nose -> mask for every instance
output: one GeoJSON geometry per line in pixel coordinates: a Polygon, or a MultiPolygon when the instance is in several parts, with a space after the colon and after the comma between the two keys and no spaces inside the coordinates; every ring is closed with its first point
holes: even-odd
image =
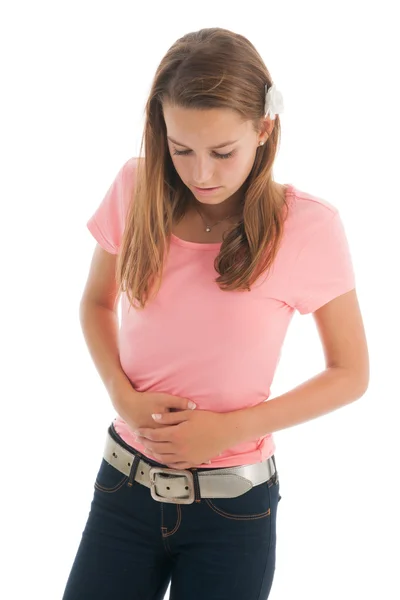
{"type": "Polygon", "coordinates": [[[212,181],[214,168],[208,157],[197,157],[194,162],[192,174],[193,185],[200,187],[213,187],[206,182],[212,181]]]}

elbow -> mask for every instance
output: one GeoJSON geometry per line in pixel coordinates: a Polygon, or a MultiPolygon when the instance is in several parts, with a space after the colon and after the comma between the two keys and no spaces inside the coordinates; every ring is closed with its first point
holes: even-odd
{"type": "Polygon", "coordinates": [[[369,385],[369,381],[365,382],[362,382],[360,383],[358,388],[357,389],[357,399],[359,399],[363,396],[364,396],[367,390],[369,385]]]}
{"type": "Polygon", "coordinates": [[[358,372],[354,375],[355,383],[359,393],[359,397],[362,397],[366,392],[369,386],[370,379],[369,362],[370,361],[366,361],[366,362],[362,369],[358,370],[358,372]]]}
{"type": "Polygon", "coordinates": [[[346,382],[346,388],[349,390],[350,394],[354,400],[358,399],[364,396],[369,386],[369,370],[368,368],[361,370],[363,371],[348,368],[346,367],[332,366],[332,365],[327,368],[330,368],[341,371],[344,378],[346,382]]]}
{"type": "Polygon", "coordinates": [[[349,377],[352,383],[352,385],[356,399],[358,399],[364,396],[369,386],[369,372],[361,372],[363,373],[355,372],[350,372],[349,377]]]}
{"type": "Polygon", "coordinates": [[[368,376],[363,384],[362,391],[361,395],[364,395],[368,389],[369,385],[369,376],[368,376]]]}

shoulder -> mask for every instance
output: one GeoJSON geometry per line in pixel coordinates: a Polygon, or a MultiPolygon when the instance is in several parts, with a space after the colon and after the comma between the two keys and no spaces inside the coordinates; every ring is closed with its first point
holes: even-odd
{"type": "Polygon", "coordinates": [[[134,190],[137,179],[137,171],[140,158],[136,157],[129,157],[122,166],[121,171],[125,197],[130,199],[134,190]]]}
{"type": "Polygon", "coordinates": [[[122,167],[123,173],[124,171],[124,175],[127,180],[131,180],[135,178],[140,158],[136,157],[129,157],[125,162],[122,167]]]}
{"type": "Polygon", "coordinates": [[[338,210],[332,202],[327,200],[327,199],[302,190],[290,183],[288,193],[292,199],[293,214],[298,218],[303,218],[308,217],[314,219],[328,219],[336,214],[338,210]]]}
{"type": "Polygon", "coordinates": [[[300,189],[292,184],[288,184],[287,196],[289,209],[286,226],[287,234],[290,234],[290,239],[296,239],[301,243],[306,240],[333,219],[339,212],[336,206],[330,200],[300,189]]]}

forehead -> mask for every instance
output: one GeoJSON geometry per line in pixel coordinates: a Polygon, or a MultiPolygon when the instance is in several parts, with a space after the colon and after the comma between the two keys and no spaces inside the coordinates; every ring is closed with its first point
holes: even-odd
{"type": "Polygon", "coordinates": [[[163,109],[165,122],[167,131],[167,135],[184,144],[189,145],[194,142],[208,146],[215,146],[224,141],[238,139],[244,136],[248,131],[251,126],[250,121],[244,121],[239,114],[232,110],[228,109],[206,109],[202,110],[198,109],[177,107],[164,104],[163,109]]]}

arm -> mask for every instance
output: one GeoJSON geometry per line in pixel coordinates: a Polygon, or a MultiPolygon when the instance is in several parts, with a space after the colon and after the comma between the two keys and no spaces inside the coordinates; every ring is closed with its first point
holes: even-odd
{"type": "Polygon", "coordinates": [[[251,408],[237,411],[226,414],[227,423],[234,432],[239,443],[252,440],[270,433],[305,422],[333,411],[361,397],[368,387],[369,377],[369,361],[367,344],[361,315],[355,289],[329,302],[313,313],[325,355],[326,369],[287,393],[251,408]]]}
{"type": "Polygon", "coordinates": [[[83,333],[89,352],[97,370],[107,390],[116,412],[125,420],[129,420],[132,410],[132,399],[140,394],[136,392],[122,368],[119,357],[118,338],[118,313],[112,309],[90,300],[80,302],[80,320],[83,333]]]}
{"type": "Polygon", "coordinates": [[[333,411],[359,398],[363,394],[351,372],[345,369],[333,367],[327,369],[288,392],[282,395],[251,408],[237,411],[226,414],[231,427],[236,433],[237,443],[245,442],[285,428],[300,424],[333,411]]]}
{"type": "Polygon", "coordinates": [[[107,390],[116,412],[125,420],[128,416],[126,402],[132,404],[132,399],[136,393],[130,381],[124,372],[120,363],[118,343],[118,317],[117,310],[119,298],[115,275],[116,271],[117,255],[109,253],[97,243],[93,254],[87,279],[79,307],[79,314],[82,331],[91,357],[100,376],[107,390]]]}

